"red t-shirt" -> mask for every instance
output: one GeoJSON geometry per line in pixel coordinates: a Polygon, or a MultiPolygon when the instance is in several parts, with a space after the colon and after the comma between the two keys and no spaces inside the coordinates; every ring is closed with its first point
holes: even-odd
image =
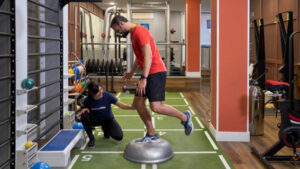
{"type": "Polygon", "coordinates": [[[137,25],[131,34],[131,38],[133,50],[136,56],[136,58],[141,69],[143,70],[144,62],[144,55],[142,51],[142,47],[147,44],[151,44],[150,45],[152,56],[152,61],[149,73],[149,75],[152,74],[159,72],[165,72],[166,70],[165,64],[164,63],[161,58],[157,47],[152,36],[148,30],[143,26],[137,25]]]}

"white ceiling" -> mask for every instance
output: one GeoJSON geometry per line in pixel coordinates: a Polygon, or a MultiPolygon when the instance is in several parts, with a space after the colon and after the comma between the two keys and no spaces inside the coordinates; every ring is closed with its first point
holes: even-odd
{"type": "MultiPolygon", "coordinates": [[[[113,3],[118,7],[123,9],[126,10],[127,6],[127,2],[130,0],[103,0],[103,2],[95,3],[97,5],[101,8],[105,10],[107,8],[115,5],[110,4],[113,3]]],[[[170,5],[170,10],[173,11],[182,11],[182,13],[185,9],[185,0],[168,0],[170,5]]],[[[145,0],[131,0],[131,2],[164,2],[167,0],[151,0],[153,1],[145,0]]]]}

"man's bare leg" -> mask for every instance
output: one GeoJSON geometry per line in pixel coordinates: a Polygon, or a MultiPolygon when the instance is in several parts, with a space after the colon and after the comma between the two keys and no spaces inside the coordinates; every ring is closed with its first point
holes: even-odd
{"type": "Polygon", "coordinates": [[[135,96],[133,102],[133,104],[137,110],[137,112],[138,112],[146,127],[147,131],[148,134],[150,135],[154,135],[155,133],[152,122],[152,120],[150,112],[147,107],[145,103],[146,98],[145,97],[135,96]]]}
{"type": "Polygon", "coordinates": [[[188,120],[187,119],[186,115],[178,110],[171,106],[166,104],[162,104],[161,101],[156,101],[154,102],[150,102],[150,106],[153,112],[169,116],[177,117],[179,119],[184,122],[184,121],[188,120]]]}

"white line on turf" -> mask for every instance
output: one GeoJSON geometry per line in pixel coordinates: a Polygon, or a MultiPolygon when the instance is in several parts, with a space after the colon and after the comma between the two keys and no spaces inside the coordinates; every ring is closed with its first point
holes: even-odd
{"type": "Polygon", "coordinates": [[[208,139],[209,140],[211,144],[214,149],[214,150],[218,150],[218,148],[215,143],[210,136],[206,130],[205,133],[205,134],[208,139]]]}
{"type": "MultiPolygon", "coordinates": [[[[145,129],[122,129],[123,131],[130,132],[138,132],[145,131],[145,129]]],[[[157,131],[174,131],[174,132],[178,131],[182,132],[180,131],[184,131],[184,129],[154,129],[157,131]]],[[[192,131],[203,131],[203,129],[195,129],[192,131]]],[[[99,129],[95,129],[98,131],[102,131],[102,130],[100,127],[99,129]]]]}
{"type": "Polygon", "coordinates": [[[153,164],[152,167],[152,169],[157,169],[157,164],[153,164]]]}
{"type": "Polygon", "coordinates": [[[174,152],[174,154],[217,154],[217,152],[215,151],[193,151],[195,152],[191,151],[193,152],[174,152]]]}
{"type": "MultiPolygon", "coordinates": [[[[184,129],[154,129],[157,131],[184,131],[184,129]]],[[[192,131],[203,131],[203,129],[195,129],[192,131]]]]}
{"type": "Polygon", "coordinates": [[[228,164],[223,155],[219,155],[219,157],[224,165],[226,169],[231,169],[231,168],[228,164]]]}
{"type": "Polygon", "coordinates": [[[146,169],[146,164],[141,164],[141,169],[146,169]]]}
{"type": "Polygon", "coordinates": [[[69,169],[71,169],[76,162],[79,157],[79,155],[75,155],[75,156],[72,160],[68,168],[69,169]]]}
{"type": "Polygon", "coordinates": [[[189,107],[188,107],[192,114],[193,115],[195,115],[195,113],[191,107],[190,105],[189,107]]]}
{"type": "MultiPolygon", "coordinates": [[[[169,100],[171,99],[174,100],[172,99],[176,100],[177,99],[178,100],[183,98],[181,97],[173,97],[169,98],[165,98],[169,100]]],[[[133,97],[122,97],[121,99],[123,100],[128,99],[133,99],[133,97]]]]}
{"type": "Polygon", "coordinates": [[[202,129],[204,128],[203,124],[201,122],[198,117],[195,117],[196,120],[199,125],[202,129]]]}
{"type": "Polygon", "coordinates": [[[116,117],[139,117],[139,115],[113,115],[116,117]]]}
{"type": "Polygon", "coordinates": [[[123,131],[136,131],[137,132],[144,131],[144,129],[123,129],[123,131]]]}
{"type": "Polygon", "coordinates": [[[189,104],[185,98],[184,99],[184,103],[185,101],[186,105],[190,105],[189,104]]]}
{"type": "Polygon", "coordinates": [[[172,98],[166,98],[169,100],[181,100],[183,98],[181,97],[176,97],[172,98]]]}
{"type": "Polygon", "coordinates": [[[133,99],[133,97],[122,97],[122,99],[133,99]]]}
{"type": "Polygon", "coordinates": [[[184,98],[184,96],[182,92],[179,93],[182,98],[184,98]]]}
{"type": "MultiPolygon", "coordinates": [[[[80,153],[85,154],[122,154],[125,152],[121,151],[83,151],[80,153]]],[[[215,151],[186,151],[186,152],[184,151],[182,152],[174,152],[174,154],[217,154],[217,152],[215,151]]]]}
{"type": "Polygon", "coordinates": [[[83,151],[80,153],[87,154],[123,154],[123,151],[83,151]]]}

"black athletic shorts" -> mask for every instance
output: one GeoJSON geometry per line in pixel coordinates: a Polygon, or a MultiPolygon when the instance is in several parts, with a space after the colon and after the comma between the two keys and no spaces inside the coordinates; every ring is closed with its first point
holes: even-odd
{"type": "MultiPolygon", "coordinates": [[[[167,73],[165,72],[157,72],[159,73],[155,73],[148,76],[147,81],[146,90],[146,94],[143,96],[146,97],[149,99],[149,102],[160,101],[164,101],[165,99],[165,86],[167,73]]],[[[137,92],[135,96],[139,96],[137,94],[137,92]]]]}

